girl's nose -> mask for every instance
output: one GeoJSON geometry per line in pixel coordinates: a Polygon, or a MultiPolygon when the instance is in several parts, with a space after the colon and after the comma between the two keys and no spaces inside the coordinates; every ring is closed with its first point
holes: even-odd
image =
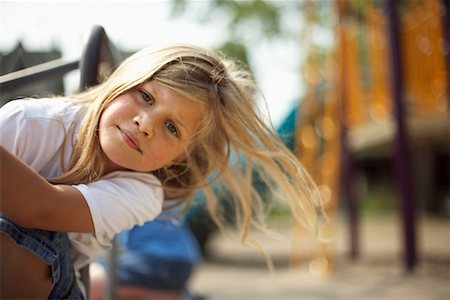
{"type": "Polygon", "coordinates": [[[143,133],[146,138],[152,138],[154,134],[155,126],[154,121],[151,117],[147,116],[138,116],[133,119],[133,121],[136,125],[138,127],[139,131],[143,133]]]}

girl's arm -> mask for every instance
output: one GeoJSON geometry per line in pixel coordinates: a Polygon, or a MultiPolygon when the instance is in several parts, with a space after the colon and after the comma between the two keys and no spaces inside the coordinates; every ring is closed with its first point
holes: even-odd
{"type": "Polygon", "coordinates": [[[82,194],[74,187],[67,185],[52,185],[32,169],[2,146],[0,146],[0,212],[19,225],[24,227],[55,231],[68,232],[94,232],[94,227],[88,206],[82,194]]]}

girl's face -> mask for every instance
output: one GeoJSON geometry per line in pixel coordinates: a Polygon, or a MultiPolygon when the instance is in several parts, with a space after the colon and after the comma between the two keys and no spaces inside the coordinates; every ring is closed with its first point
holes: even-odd
{"type": "Polygon", "coordinates": [[[184,154],[198,126],[203,109],[201,104],[188,99],[154,81],[148,81],[142,85],[134,88],[118,96],[105,109],[100,117],[99,128],[99,138],[101,147],[108,159],[105,173],[118,170],[131,170],[143,172],[150,172],[170,165],[184,158],[184,154]]]}

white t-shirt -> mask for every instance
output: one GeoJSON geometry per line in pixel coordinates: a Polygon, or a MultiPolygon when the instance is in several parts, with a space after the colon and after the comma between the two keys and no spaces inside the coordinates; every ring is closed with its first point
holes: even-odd
{"type": "MultiPolygon", "coordinates": [[[[160,183],[156,177],[150,174],[127,171],[117,171],[106,175],[99,180],[88,184],[72,185],[82,193],[89,207],[95,229],[95,234],[77,233],[68,233],[74,249],[74,266],[76,270],[86,265],[110,246],[114,235],[124,230],[130,229],[135,225],[139,225],[158,216],[162,209],[163,193],[160,183]]],[[[34,99],[30,100],[17,100],[9,102],[0,109],[0,144],[29,165],[33,169],[45,178],[50,178],[62,175],[61,160],[61,154],[64,149],[64,165],[67,167],[85,111],[84,107],[59,99],[34,99]],[[65,137],[67,140],[64,148],[63,146],[65,137]]]]}

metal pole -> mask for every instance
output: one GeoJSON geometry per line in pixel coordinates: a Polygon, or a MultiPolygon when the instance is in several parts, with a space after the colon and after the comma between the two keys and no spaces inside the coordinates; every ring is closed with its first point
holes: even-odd
{"type": "Polygon", "coordinates": [[[107,290],[107,295],[106,299],[111,300],[117,299],[116,298],[117,276],[117,267],[116,260],[117,262],[118,249],[117,240],[115,237],[112,241],[112,247],[109,253],[108,259],[109,265],[108,281],[107,290]]]}
{"type": "Polygon", "coordinates": [[[341,126],[342,130],[341,139],[341,157],[342,171],[341,175],[342,180],[341,185],[347,208],[348,218],[350,250],[350,259],[355,260],[359,255],[359,224],[358,203],[353,188],[354,184],[353,183],[355,168],[352,152],[349,148],[349,144],[346,125],[345,124],[341,126]]]}
{"type": "Polygon", "coordinates": [[[63,75],[68,72],[74,70],[78,68],[79,61],[77,60],[69,61],[69,62],[63,59],[57,59],[52,61],[44,63],[24,69],[10,73],[0,76],[0,91],[5,92],[24,87],[25,86],[36,82],[63,75]]]}
{"type": "MultiPolygon", "coordinates": [[[[347,63],[349,59],[344,42],[341,35],[340,44],[340,74],[339,78],[340,92],[339,91],[341,107],[340,109],[341,137],[341,172],[340,176],[341,180],[340,184],[342,191],[342,195],[346,204],[348,221],[350,257],[354,261],[359,255],[359,228],[358,207],[358,203],[353,186],[352,182],[354,178],[355,167],[354,156],[350,147],[348,133],[348,128],[346,120],[346,116],[348,109],[348,97],[346,87],[347,86],[346,69],[347,63]]],[[[336,7],[338,15],[338,22],[339,26],[345,26],[344,21],[347,5],[344,1],[336,1],[336,7]]]]}
{"type": "Polygon", "coordinates": [[[398,25],[398,18],[396,10],[396,0],[387,0],[386,6],[388,22],[388,37],[390,48],[390,57],[392,88],[392,97],[395,119],[397,130],[395,142],[395,147],[396,179],[401,200],[401,211],[403,222],[404,246],[404,252],[405,266],[408,272],[412,272],[417,261],[416,252],[415,225],[415,209],[412,188],[411,168],[410,161],[410,155],[405,118],[405,112],[402,94],[402,73],[399,44],[398,25]]]}
{"type": "Polygon", "coordinates": [[[448,0],[442,0],[441,2],[441,6],[443,9],[444,13],[442,16],[443,39],[445,42],[446,47],[447,51],[446,55],[447,87],[447,91],[446,89],[448,100],[448,107],[449,107],[448,111],[450,112],[450,4],[448,0]]]}

